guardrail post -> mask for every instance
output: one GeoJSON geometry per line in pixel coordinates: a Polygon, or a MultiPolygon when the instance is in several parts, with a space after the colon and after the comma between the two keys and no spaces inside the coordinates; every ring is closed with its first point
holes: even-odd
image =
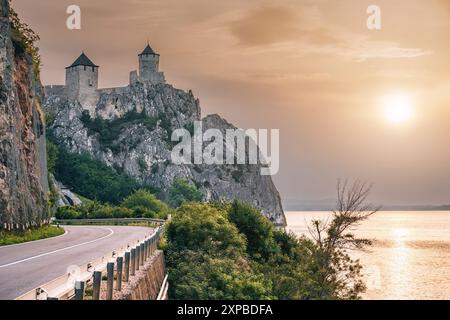
{"type": "Polygon", "coordinates": [[[100,298],[100,290],[102,277],[102,273],[99,271],[94,271],[93,276],[93,295],[92,299],[95,300],[99,300],[100,298]]]}
{"type": "Polygon", "coordinates": [[[150,246],[149,251],[149,255],[151,256],[153,255],[153,251],[152,249],[154,237],[153,234],[149,240],[149,248],[150,246]]]}
{"type": "Polygon", "coordinates": [[[151,257],[153,255],[152,251],[152,247],[153,237],[150,237],[149,242],[149,256],[151,257]]]}
{"type": "Polygon", "coordinates": [[[145,240],[144,245],[144,256],[145,262],[148,258],[148,240],[149,239],[145,240]]]}
{"type": "Polygon", "coordinates": [[[125,252],[125,264],[124,277],[124,281],[127,282],[129,281],[130,263],[130,252],[125,252]]]}
{"type": "Polygon", "coordinates": [[[155,234],[155,235],[152,239],[152,254],[154,254],[155,250],[155,244],[157,240],[157,234],[155,234]]]}
{"type": "Polygon", "coordinates": [[[116,289],[117,291],[121,291],[122,287],[122,279],[123,261],[123,257],[118,257],[117,260],[117,276],[116,289]]]}
{"type": "Polygon", "coordinates": [[[136,250],[134,247],[132,250],[131,248],[130,260],[131,258],[130,267],[130,272],[131,276],[133,276],[135,275],[136,265],[136,250]]]}
{"type": "Polygon", "coordinates": [[[107,264],[107,293],[106,300],[112,300],[113,291],[114,277],[114,263],[112,262],[108,263],[107,264]]]}
{"type": "Polygon", "coordinates": [[[140,262],[140,245],[137,245],[136,248],[136,261],[135,266],[136,264],[136,270],[139,270],[140,262]]]}
{"type": "Polygon", "coordinates": [[[84,300],[85,288],[85,282],[83,281],[76,281],[75,284],[75,300],[84,300]]]}
{"type": "Polygon", "coordinates": [[[141,243],[140,246],[140,251],[141,255],[140,260],[140,265],[143,266],[144,264],[144,243],[141,243]]]}

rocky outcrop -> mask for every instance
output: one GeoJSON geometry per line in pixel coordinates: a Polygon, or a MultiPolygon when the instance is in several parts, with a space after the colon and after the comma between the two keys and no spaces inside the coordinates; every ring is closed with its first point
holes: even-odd
{"type": "MultiPolygon", "coordinates": [[[[195,166],[191,169],[193,180],[200,184],[210,199],[222,199],[224,194],[229,199],[238,198],[258,208],[276,225],[285,226],[286,222],[283,211],[280,195],[272,180],[271,176],[261,175],[261,165],[207,165],[204,164],[195,166]]],[[[203,132],[209,129],[218,129],[223,133],[225,149],[223,154],[227,153],[226,138],[226,129],[238,129],[218,115],[210,115],[202,119],[203,132]]],[[[248,149],[246,153],[248,155],[248,149]]]]}
{"type": "Polygon", "coordinates": [[[171,154],[174,144],[171,140],[172,131],[182,128],[192,132],[195,121],[202,121],[204,129],[213,128],[223,130],[234,127],[218,116],[209,116],[201,120],[201,111],[199,102],[192,93],[179,90],[167,84],[154,84],[135,82],[128,87],[98,90],[98,101],[93,115],[91,109],[84,106],[78,101],[69,100],[60,87],[47,87],[44,106],[54,119],[50,129],[55,138],[71,152],[80,153],[88,153],[94,158],[117,170],[132,176],[142,183],[158,188],[164,194],[177,177],[193,182],[199,187],[209,200],[230,200],[239,199],[254,205],[259,208],[274,224],[282,226],[286,223],[279,194],[270,177],[260,175],[261,165],[193,165],[189,164],[177,165],[172,162],[171,154]]]}
{"type": "Polygon", "coordinates": [[[82,204],[82,200],[68,188],[61,183],[55,180],[53,174],[49,174],[50,183],[54,189],[55,203],[56,207],[73,206],[77,206],[82,204]]]}
{"type": "Polygon", "coordinates": [[[12,42],[8,0],[1,0],[0,29],[0,228],[13,229],[17,228],[21,229],[41,224],[49,219],[47,206],[48,190],[44,116],[40,106],[41,96],[41,87],[39,81],[34,73],[31,58],[24,50],[21,50],[12,42]]]}

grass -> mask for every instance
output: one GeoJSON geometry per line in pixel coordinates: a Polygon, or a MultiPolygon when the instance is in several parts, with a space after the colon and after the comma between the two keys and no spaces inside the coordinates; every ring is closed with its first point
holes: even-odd
{"type": "Polygon", "coordinates": [[[82,196],[76,193],[74,193],[82,202],[83,204],[88,205],[94,203],[94,201],[85,197],[82,196]]]}
{"type": "Polygon", "coordinates": [[[9,232],[5,231],[0,231],[0,246],[3,246],[28,242],[43,239],[54,237],[64,234],[64,229],[53,226],[44,226],[37,228],[30,229],[23,231],[13,231],[9,232]]]}

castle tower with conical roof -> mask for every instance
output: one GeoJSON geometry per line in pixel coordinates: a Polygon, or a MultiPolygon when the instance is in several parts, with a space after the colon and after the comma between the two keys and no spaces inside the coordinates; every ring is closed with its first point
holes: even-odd
{"type": "Polygon", "coordinates": [[[68,99],[72,101],[78,101],[83,105],[95,104],[95,97],[97,96],[98,82],[98,76],[99,66],[95,65],[83,52],[70,66],[66,68],[66,91],[68,99]]]}
{"type": "Polygon", "coordinates": [[[163,73],[159,71],[159,59],[160,55],[153,50],[148,44],[141,54],[138,55],[139,59],[139,75],[140,76],[136,77],[136,73],[131,73],[131,83],[136,82],[138,79],[140,82],[154,84],[165,83],[165,77],[163,73]]]}

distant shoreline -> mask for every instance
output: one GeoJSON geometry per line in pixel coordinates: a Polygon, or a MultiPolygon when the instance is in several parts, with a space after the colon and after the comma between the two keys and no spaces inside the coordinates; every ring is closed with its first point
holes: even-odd
{"type": "MultiPolygon", "coordinates": [[[[391,207],[383,207],[379,210],[381,211],[388,212],[409,211],[418,212],[422,211],[425,212],[446,211],[450,211],[450,206],[427,207],[395,207],[389,206],[391,207]]],[[[315,212],[332,211],[335,209],[331,207],[315,208],[299,208],[285,207],[284,211],[287,212],[293,212],[297,211],[306,212],[315,212]]]]}

